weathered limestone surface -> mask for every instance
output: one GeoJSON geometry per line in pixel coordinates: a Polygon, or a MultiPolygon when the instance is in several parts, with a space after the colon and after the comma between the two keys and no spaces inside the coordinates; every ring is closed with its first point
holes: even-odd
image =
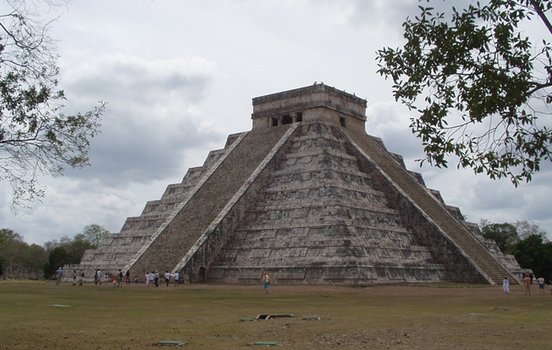
{"type": "Polygon", "coordinates": [[[369,175],[359,170],[357,158],[347,153],[344,138],[335,133],[335,125],[315,122],[305,124],[296,131],[286,146],[286,152],[269,178],[269,184],[259,195],[254,207],[249,210],[229,241],[209,268],[208,279],[229,282],[255,282],[259,280],[262,266],[270,270],[272,278],[280,283],[340,283],[355,284],[378,283],[394,281],[440,281],[444,276],[444,266],[433,263],[429,249],[419,245],[411,231],[402,225],[399,212],[388,205],[385,194],[371,186],[369,175]]]}
{"type": "Polygon", "coordinates": [[[120,233],[110,234],[100,242],[98,248],[86,251],[79,266],[65,266],[66,270],[77,269],[84,271],[86,280],[93,279],[94,272],[98,269],[106,273],[112,273],[124,268],[138,252],[142,248],[148,243],[154,233],[169,217],[180,203],[187,199],[190,193],[201,179],[226,152],[239,135],[229,135],[225,149],[211,151],[202,166],[190,168],[184,177],[181,183],[168,185],[165,191],[160,199],[147,202],[140,216],[127,218],[121,229],[120,233]]]}
{"type": "Polygon", "coordinates": [[[285,127],[277,130],[263,129],[249,132],[227,156],[224,160],[205,181],[181,208],[178,208],[174,216],[163,226],[158,229],[158,234],[145,249],[139,251],[137,255],[126,268],[141,276],[147,271],[172,271],[217,216],[236,192],[285,132],[285,127]]]}
{"type": "Polygon", "coordinates": [[[180,271],[194,281],[214,281],[224,283],[258,283],[263,269],[268,269],[274,282],[298,284],[336,283],[354,285],[385,283],[450,281],[497,283],[506,275],[516,282],[515,273],[521,270],[513,256],[502,254],[496,245],[484,239],[475,224],[465,222],[459,208],[446,205],[438,191],[426,188],[422,175],[407,170],[401,156],[387,151],[381,139],[367,135],[364,128],[366,100],[322,84],[254,98],[253,131],[229,136],[224,149],[211,152],[203,166],[190,169],[180,184],[169,185],[161,199],[148,202],[140,216],[128,218],[119,234],[112,234],[102,241],[98,249],[87,251],[80,266],[89,276],[97,268],[110,272],[122,269],[140,277],[147,271],[180,271]]]}
{"type": "Polygon", "coordinates": [[[364,168],[375,173],[382,174],[375,177],[378,187],[387,188],[388,199],[393,202],[403,215],[403,220],[412,224],[415,232],[423,244],[430,247],[436,260],[443,263],[447,262],[447,280],[460,281],[499,283],[506,275],[514,281],[518,278],[498,260],[488,250],[448,209],[426,189],[410,177],[409,173],[398,163],[393,159],[385,149],[371,138],[363,135],[356,130],[343,130],[345,133],[354,140],[356,149],[363,153],[364,168]]]}

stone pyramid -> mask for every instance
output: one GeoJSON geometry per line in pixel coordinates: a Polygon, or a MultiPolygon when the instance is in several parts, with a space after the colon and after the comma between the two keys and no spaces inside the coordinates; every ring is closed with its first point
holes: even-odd
{"type": "Polygon", "coordinates": [[[388,152],[380,139],[365,133],[365,100],[323,84],[315,85],[254,98],[251,131],[229,136],[223,149],[210,152],[203,166],[189,169],[181,183],[169,185],[160,199],[148,202],[140,216],[128,218],[119,234],[111,234],[94,250],[87,250],[80,265],[66,267],[81,269],[90,277],[96,269],[108,272],[129,270],[141,279],[147,271],[180,271],[190,282],[203,281],[226,283],[258,283],[263,270],[267,270],[275,283],[296,284],[317,284],[332,283],[352,285],[449,281],[497,284],[507,275],[514,282],[520,269],[513,256],[502,254],[494,243],[483,238],[476,225],[464,221],[459,209],[446,205],[437,191],[426,188],[421,175],[407,170],[400,156],[388,152]]]}

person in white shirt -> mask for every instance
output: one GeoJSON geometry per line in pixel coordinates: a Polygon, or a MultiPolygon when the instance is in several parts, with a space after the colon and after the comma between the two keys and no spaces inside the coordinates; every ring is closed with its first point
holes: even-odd
{"type": "Polygon", "coordinates": [[[101,271],[99,268],[96,273],[96,276],[98,284],[101,285],[102,283],[101,271]]]}
{"type": "Polygon", "coordinates": [[[539,284],[540,294],[543,295],[544,295],[545,283],[545,281],[543,277],[539,277],[537,280],[538,286],[539,284]]]}
{"type": "Polygon", "coordinates": [[[508,277],[504,277],[502,286],[503,288],[504,293],[507,295],[509,295],[510,291],[510,283],[508,277]]]}
{"type": "Polygon", "coordinates": [[[175,271],[174,274],[174,285],[177,287],[180,282],[180,276],[178,271],[175,271]]]}
{"type": "Polygon", "coordinates": [[[170,279],[171,275],[169,271],[166,271],[166,273],[164,275],[166,287],[169,287],[170,283],[170,279]]]}

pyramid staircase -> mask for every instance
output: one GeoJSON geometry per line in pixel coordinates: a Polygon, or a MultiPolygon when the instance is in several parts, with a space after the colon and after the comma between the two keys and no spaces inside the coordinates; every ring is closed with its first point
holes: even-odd
{"type": "Polygon", "coordinates": [[[185,253],[189,251],[228,203],[243,184],[285,133],[287,128],[281,128],[277,130],[254,130],[245,134],[243,138],[235,142],[234,147],[225,156],[221,163],[216,165],[212,170],[194,189],[189,198],[181,203],[167,220],[158,228],[149,241],[145,244],[125,267],[125,271],[129,269],[140,276],[149,271],[174,271],[185,253]]]}

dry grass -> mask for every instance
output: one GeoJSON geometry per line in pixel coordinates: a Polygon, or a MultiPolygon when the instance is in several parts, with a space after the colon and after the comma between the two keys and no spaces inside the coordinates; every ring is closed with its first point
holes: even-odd
{"type": "Polygon", "coordinates": [[[143,286],[116,288],[106,285],[99,287],[88,285],[81,287],[66,284],[56,287],[52,282],[25,282],[5,281],[0,283],[0,349],[148,349],[161,340],[186,340],[188,349],[225,349],[260,348],[251,344],[257,341],[277,341],[281,349],[546,349],[552,348],[552,296],[549,288],[542,297],[534,287],[532,297],[524,296],[520,287],[515,285],[509,298],[502,295],[500,287],[448,285],[426,286],[381,286],[366,288],[272,286],[271,295],[264,295],[261,286],[187,285],[176,288],[147,288],[143,286]],[[240,321],[262,313],[290,313],[296,316],[265,321],[240,321]],[[305,320],[303,316],[319,316],[321,320],[305,320]]]}

